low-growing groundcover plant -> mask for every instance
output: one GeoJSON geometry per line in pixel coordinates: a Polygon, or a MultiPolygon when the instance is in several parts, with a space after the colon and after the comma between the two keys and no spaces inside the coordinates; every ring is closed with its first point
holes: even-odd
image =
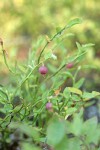
{"type": "Polygon", "coordinates": [[[57,32],[54,36],[50,38],[47,35],[45,39],[41,38],[34,44],[29,53],[28,59],[25,63],[21,64],[12,65],[10,61],[8,62],[6,57],[6,53],[2,39],[0,39],[1,48],[3,55],[5,64],[8,69],[11,82],[5,86],[0,84],[0,150],[42,150],[40,149],[48,150],[89,150],[91,149],[96,150],[100,150],[100,125],[96,116],[84,122],[83,115],[83,110],[86,105],[90,105],[94,102],[90,100],[96,97],[98,100],[100,93],[95,91],[91,91],[91,93],[87,91],[82,91],[81,88],[85,79],[83,78],[79,78],[78,73],[85,68],[81,65],[81,61],[85,59],[85,55],[89,49],[94,44],[86,44],[82,45],[76,42],[77,50],[70,54],[66,54],[66,50],[64,47],[63,42],[66,38],[70,37],[71,34],[66,33],[68,29],[77,24],[81,24],[81,19],[76,18],[68,23],[64,28],[57,28],[57,32]],[[63,47],[62,48],[63,58],[59,63],[56,52],[59,48],[63,47]],[[64,86],[70,79],[71,81],[71,86],[64,86]]]}

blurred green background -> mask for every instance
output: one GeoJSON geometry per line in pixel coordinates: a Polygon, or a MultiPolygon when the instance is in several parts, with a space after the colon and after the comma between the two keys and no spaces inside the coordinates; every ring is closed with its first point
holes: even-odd
{"type": "MultiPolygon", "coordinates": [[[[87,64],[89,63],[97,67],[97,70],[93,70],[93,74],[98,83],[98,80],[99,76],[94,75],[94,74],[99,73],[100,69],[100,35],[99,37],[100,29],[99,31],[100,23],[100,0],[47,0],[1,0],[0,3],[0,35],[4,42],[5,48],[9,54],[10,57],[14,59],[16,57],[21,60],[25,59],[27,56],[28,51],[33,41],[36,41],[39,36],[41,35],[45,36],[46,35],[50,36],[56,33],[56,27],[62,27],[66,25],[68,21],[78,17],[83,19],[83,23],[74,27],[67,32],[73,33],[75,34],[70,40],[70,37],[65,45],[72,50],[76,49],[75,41],[76,42],[77,41],[82,44],[89,43],[94,43],[95,45],[87,55],[87,64]]],[[[0,63],[2,63],[2,56],[0,53],[0,63]]],[[[5,74],[6,70],[3,69],[5,74]]],[[[59,52],[59,55],[61,55],[61,52],[59,52]]]]}
{"type": "Polygon", "coordinates": [[[16,44],[19,45],[24,39],[26,43],[27,42],[31,39],[32,40],[36,39],[39,35],[43,34],[50,34],[56,30],[54,29],[58,26],[64,26],[70,20],[76,17],[80,17],[84,20],[83,24],[79,27],[79,26],[71,30],[73,30],[77,33],[77,37],[80,42],[84,43],[89,42],[93,42],[96,44],[95,49],[99,54],[100,42],[99,30],[100,24],[100,1],[98,0],[50,0],[52,1],[46,0],[1,0],[0,3],[0,35],[6,40],[8,45],[12,45],[16,44]],[[17,39],[20,38],[19,40],[17,39]]]}

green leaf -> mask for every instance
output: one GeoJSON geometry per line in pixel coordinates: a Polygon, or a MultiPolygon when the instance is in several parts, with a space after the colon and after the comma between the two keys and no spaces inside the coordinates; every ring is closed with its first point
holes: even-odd
{"type": "Polygon", "coordinates": [[[90,99],[100,95],[100,92],[92,91],[92,93],[86,92],[84,92],[82,96],[84,101],[90,100],[90,99]]]}
{"type": "Polygon", "coordinates": [[[12,104],[7,104],[5,105],[4,106],[4,112],[7,113],[12,112],[13,108],[12,104]]]}
{"type": "Polygon", "coordinates": [[[86,79],[82,78],[77,82],[75,83],[74,87],[76,88],[80,88],[83,84],[85,80],[86,79]]]}
{"type": "Polygon", "coordinates": [[[66,28],[70,28],[75,25],[77,24],[81,24],[82,23],[82,19],[78,18],[72,20],[67,24],[66,28]]]}
{"type": "Polygon", "coordinates": [[[21,144],[22,146],[21,150],[41,150],[41,149],[37,147],[32,144],[28,143],[23,143],[21,144]]]}
{"type": "Polygon", "coordinates": [[[45,60],[52,57],[52,51],[50,50],[49,52],[45,53],[44,57],[45,59],[45,60]]]}
{"type": "Polygon", "coordinates": [[[83,58],[84,60],[84,56],[87,52],[88,48],[94,45],[94,44],[91,43],[83,45],[79,45],[81,44],[77,42],[76,43],[78,50],[76,59],[77,61],[76,60],[77,63],[81,61],[83,58]]]}
{"type": "Polygon", "coordinates": [[[73,62],[76,58],[75,59],[76,55],[75,54],[73,55],[68,57],[67,59],[67,63],[73,62]]]}
{"type": "Polygon", "coordinates": [[[82,48],[80,44],[81,43],[76,42],[77,47],[80,54],[82,48]]]}
{"type": "Polygon", "coordinates": [[[68,139],[67,143],[67,147],[66,150],[80,150],[80,147],[81,143],[79,139],[77,138],[70,138],[72,139],[68,139]]]}
{"type": "Polygon", "coordinates": [[[99,127],[98,129],[97,122],[97,118],[95,117],[93,118],[92,118],[86,121],[83,125],[83,127],[82,134],[85,135],[87,143],[88,142],[89,143],[94,142],[92,143],[98,144],[98,142],[100,138],[100,131],[99,133],[100,129],[99,127]]]}
{"type": "Polygon", "coordinates": [[[91,132],[95,131],[97,127],[97,119],[98,118],[94,117],[90,119],[88,119],[85,123],[84,121],[83,128],[83,134],[89,134],[91,132]],[[89,129],[91,126],[91,130],[89,129]]]}
{"type": "Polygon", "coordinates": [[[4,87],[0,87],[0,103],[6,103],[4,102],[8,101],[8,96],[6,92],[5,91],[7,90],[2,88],[4,87]]]}
{"type": "Polygon", "coordinates": [[[83,120],[81,118],[81,112],[80,114],[76,114],[75,113],[74,118],[71,124],[70,129],[71,133],[72,133],[77,136],[81,135],[83,124],[83,120]]]}
{"type": "Polygon", "coordinates": [[[50,58],[55,59],[53,60],[57,60],[57,56],[54,54],[53,53],[51,49],[49,52],[45,53],[44,57],[45,59],[46,60],[50,58]]]}
{"type": "Polygon", "coordinates": [[[65,121],[59,118],[57,117],[59,116],[54,116],[49,123],[49,125],[47,129],[47,138],[48,144],[49,144],[54,147],[61,142],[65,135],[66,134],[65,121]]]}
{"type": "Polygon", "coordinates": [[[96,96],[100,96],[100,92],[93,91],[92,93],[96,98],[96,96]]]}
{"type": "Polygon", "coordinates": [[[19,112],[21,110],[22,106],[23,105],[19,105],[17,106],[13,109],[13,113],[19,112]]]}
{"type": "Polygon", "coordinates": [[[87,50],[85,49],[93,46],[95,45],[91,43],[90,43],[82,45],[80,43],[76,42],[77,47],[79,52],[79,54],[84,51],[87,50]]]}
{"type": "Polygon", "coordinates": [[[69,107],[71,108],[67,108],[66,113],[66,117],[65,117],[66,119],[68,115],[70,115],[74,114],[77,110],[77,108],[73,107],[69,107]]]}
{"type": "Polygon", "coordinates": [[[15,128],[19,128],[22,133],[24,133],[30,137],[36,140],[36,141],[39,140],[39,133],[38,129],[29,125],[24,123],[19,123],[13,122],[10,124],[10,128],[17,129],[15,128]]]}
{"type": "Polygon", "coordinates": [[[55,150],[63,150],[61,149],[66,150],[67,150],[68,140],[66,136],[62,139],[62,140],[55,148],[55,150]]]}
{"type": "Polygon", "coordinates": [[[39,138],[39,141],[45,143],[47,141],[47,137],[43,137],[39,138]]]}
{"type": "Polygon", "coordinates": [[[92,65],[82,65],[82,68],[85,69],[97,69],[97,66],[92,66],[94,65],[90,66],[92,65]]]}
{"type": "Polygon", "coordinates": [[[83,48],[88,48],[94,46],[96,44],[90,43],[82,45],[83,48]]]}
{"type": "Polygon", "coordinates": [[[73,81],[73,76],[68,70],[67,72],[63,72],[62,75],[66,75],[66,77],[68,77],[72,78],[73,81]]]}
{"type": "Polygon", "coordinates": [[[37,41],[33,42],[32,47],[34,47],[32,52],[30,54],[34,53],[35,54],[34,52],[43,44],[44,44],[45,40],[44,41],[44,37],[40,36],[37,41]]]}
{"type": "Polygon", "coordinates": [[[82,95],[82,91],[76,88],[72,87],[68,87],[68,90],[73,93],[80,95],[82,95]]]}
{"type": "Polygon", "coordinates": [[[71,95],[70,92],[67,87],[66,87],[63,92],[64,97],[68,100],[69,99],[71,95]]]}
{"type": "Polygon", "coordinates": [[[80,97],[78,95],[72,94],[71,97],[72,101],[80,101],[80,97]]]}
{"type": "Polygon", "coordinates": [[[59,89],[57,88],[61,87],[61,85],[65,82],[62,80],[59,81],[57,80],[52,82],[54,82],[54,83],[52,87],[54,90],[59,89]]]}
{"type": "Polygon", "coordinates": [[[75,61],[76,59],[76,63],[78,63],[84,59],[84,55],[86,54],[86,51],[82,51],[84,52],[78,52],[80,53],[76,56],[75,61]]]}

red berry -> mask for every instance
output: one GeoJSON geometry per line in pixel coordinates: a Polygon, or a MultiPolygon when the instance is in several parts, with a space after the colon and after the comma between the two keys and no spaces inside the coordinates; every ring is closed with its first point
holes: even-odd
{"type": "Polygon", "coordinates": [[[46,109],[48,110],[52,109],[52,103],[50,102],[49,101],[46,105],[46,109]]]}
{"type": "Polygon", "coordinates": [[[68,63],[66,66],[67,69],[73,68],[74,64],[71,62],[72,63],[68,63]]]}
{"type": "Polygon", "coordinates": [[[47,74],[48,70],[47,67],[43,66],[42,65],[39,69],[39,72],[43,75],[47,74]]]}

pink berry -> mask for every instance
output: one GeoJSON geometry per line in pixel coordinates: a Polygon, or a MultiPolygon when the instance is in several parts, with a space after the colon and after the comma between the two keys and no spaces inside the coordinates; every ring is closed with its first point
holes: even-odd
{"type": "Polygon", "coordinates": [[[50,102],[49,101],[46,105],[46,109],[48,110],[52,109],[52,103],[50,102]]]}
{"type": "Polygon", "coordinates": [[[43,75],[47,74],[48,70],[47,67],[43,66],[42,65],[39,69],[39,72],[43,75]]]}
{"type": "Polygon", "coordinates": [[[71,62],[72,63],[68,63],[66,66],[67,69],[73,68],[74,64],[71,62]]]}

